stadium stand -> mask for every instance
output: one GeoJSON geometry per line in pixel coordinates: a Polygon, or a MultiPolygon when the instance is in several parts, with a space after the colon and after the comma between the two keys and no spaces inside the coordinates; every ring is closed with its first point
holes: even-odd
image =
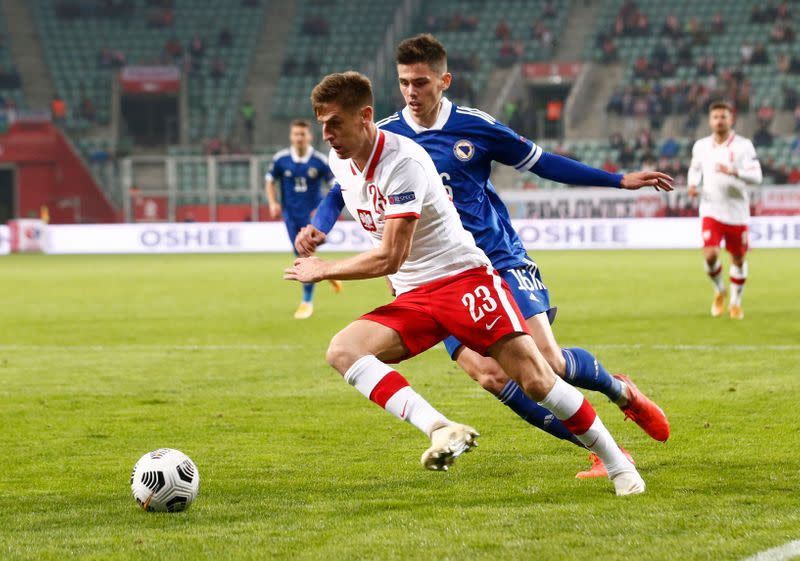
{"type": "Polygon", "coordinates": [[[32,6],[48,64],[52,73],[56,90],[67,103],[66,125],[72,132],[86,130],[94,123],[104,125],[110,122],[111,83],[114,68],[127,64],[176,63],[189,75],[190,138],[195,142],[211,137],[228,135],[234,127],[239,102],[265,11],[263,0],[252,2],[226,2],[224,11],[214,0],[177,0],[173,2],[148,2],[142,1],[102,4],[92,2],[36,0],[32,6]],[[202,42],[202,54],[198,48],[192,56],[191,43],[196,38],[202,42]],[[221,76],[213,77],[215,61],[220,61],[221,76]],[[225,29],[229,34],[223,39],[225,29]]]}
{"type": "Polygon", "coordinates": [[[0,109],[13,108],[25,108],[26,104],[24,95],[21,85],[20,77],[17,70],[13,55],[13,47],[10,43],[7,27],[8,23],[0,13],[0,109]]]}
{"type": "Polygon", "coordinates": [[[283,63],[283,69],[273,101],[272,115],[281,118],[312,117],[309,96],[311,90],[321,77],[331,72],[350,70],[364,70],[365,62],[374,57],[384,38],[380,30],[388,27],[401,0],[384,0],[380,2],[361,0],[322,2],[315,0],[297,0],[295,16],[291,23],[290,42],[287,47],[283,63]],[[364,30],[364,33],[353,33],[357,30],[364,30]]]}

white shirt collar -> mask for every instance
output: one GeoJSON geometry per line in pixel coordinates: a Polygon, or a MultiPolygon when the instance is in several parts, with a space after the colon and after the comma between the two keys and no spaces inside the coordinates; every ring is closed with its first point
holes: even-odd
{"type": "Polygon", "coordinates": [[[452,108],[452,103],[446,97],[442,97],[440,110],[436,121],[429,129],[418,124],[413,119],[409,107],[407,106],[402,110],[402,114],[408,126],[417,134],[431,130],[441,130],[448,120],[450,116],[452,108]]]}
{"type": "Polygon", "coordinates": [[[293,146],[290,146],[290,153],[293,163],[302,163],[304,164],[309,162],[313,154],[314,150],[311,146],[308,147],[305,155],[301,158],[296,150],[293,146]]]}

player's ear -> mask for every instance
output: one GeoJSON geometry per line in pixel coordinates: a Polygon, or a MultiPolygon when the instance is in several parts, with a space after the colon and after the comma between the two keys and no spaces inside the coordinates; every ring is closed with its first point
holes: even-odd
{"type": "Polygon", "coordinates": [[[442,76],[443,91],[448,89],[450,87],[452,80],[452,74],[448,72],[445,72],[442,76]]]}
{"type": "Polygon", "coordinates": [[[373,121],[374,111],[373,107],[369,106],[365,106],[365,107],[361,109],[361,115],[364,126],[370,123],[373,121]]]}

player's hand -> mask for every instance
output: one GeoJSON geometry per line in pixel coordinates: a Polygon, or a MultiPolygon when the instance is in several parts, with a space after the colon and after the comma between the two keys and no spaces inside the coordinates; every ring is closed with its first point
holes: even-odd
{"type": "Polygon", "coordinates": [[[295,239],[294,245],[300,256],[307,257],[313,254],[318,246],[323,244],[326,239],[326,234],[309,224],[301,229],[295,239]]]}
{"type": "Polygon", "coordinates": [[[641,171],[625,174],[622,179],[620,185],[624,189],[634,190],[648,186],[652,186],[657,190],[669,191],[673,190],[672,183],[674,181],[672,177],[666,174],[656,171],[641,171]]]}
{"type": "Polygon", "coordinates": [[[325,279],[324,275],[326,267],[326,262],[316,257],[300,257],[295,260],[293,266],[285,269],[283,278],[286,280],[294,280],[305,283],[313,283],[325,279]]]}
{"type": "Polygon", "coordinates": [[[276,202],[277,203],[269,203],[269,214],[272,219],[278,219],[281,215],[281,211],[282,209],[280,204],[276,202]]]}
{"type": "Polygon", "coordinates": [[[737,176],[737,173],[735,169],[721,163],[716,165],[716,171],[730,176],[737,176]]]}
{"type": "Polygon", "coordinates": [[[697,186],[693,185],[689,185],[687,188],[687,194],[690,199],[693,199],[697,197],[699,193],[697,186]]]}

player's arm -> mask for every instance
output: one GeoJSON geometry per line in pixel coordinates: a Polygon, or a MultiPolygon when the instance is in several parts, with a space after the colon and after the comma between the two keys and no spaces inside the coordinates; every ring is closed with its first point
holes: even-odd
{"type": "Polygon", "coordinates": [[[701,159],[697,143],[693,146],[692,153],[692,157],[687,176],[687,193],[690,198],[694,198],[698,196],[700,183],[702,179],[702,168],[701,159]]]}
{"type": "Polygon", "coordinates": [[[643,171],[624,174],[611,173],[556,154],[542,152],[537,162],[529,169],[541,177],[569,185],[576,185],[619,188],[635,190],[647,186],[651,186],[658,190],[668,191],[672,190],[672,176],[656,171],[643,171]]]}
{"type": "MultiPolygon", "coordinates": [[[[519,135],[501,122],[490,123],[489,148],[492,159],[513,167],[521,172],[531,171],[543,178],[570,185],[575,185],[635,189],[647,186],[651,186],[658,190],[670,191],[673,178],[666,174],[656,171],[643,171],[625,174],[616,174],[607,172],[559,155],[543,151],[541,147],[519,135]]],[[[480,123],[481,128],[487,126],[480,123]]]]}
{"type": "Polygon", "coordinates": [[[760,184],[763,178],[762,169],[756,155],[755,149],[751,142],[748,140],[739,157],[733,166],[728,166],[721,164],[717,164],[717,171],[740,179],[749,184],[760,184]]]}
{"type": "Polygon", "coordinates": [[[274,180],[271,177],[265,180],[265,191],[267,199],[270,216],[274,219],[277,219],[281,213],[281,205],[278,200],[276,192],[274,180]]]}
{"type": "Polygon", "coordinates": [[[313,254],[317,247],[325,242],[326,236],[333,227],[345,206],[340,185],[336,182],[320,203],[315,211],[310,224],[302,228],[295,240],[295,247],[300,255],[305,257],[313,254]]]}
{"type": "Polygon", "coordinates": [[[384,226],[382,240],[379,246],[350,258],[328,261],[313,257],[297,258],[292,267],[285,269],[284,279],[305,282],[316,282],[327,279],[346,280],[369,279],[396,273],[410,254],[411,244],[418,220],[417,216],[401,216],[387,219],[384,226]]]}
{"type": "Polygon", "coordinates": [[[274,179],[277,165],[275,158],[274,157],[270,164],[269,169],[265,177],[265,192],[267,199],[270,216],[274,219],[277,219],[281,213],[281,206],[278,201],[274,179]]]}

